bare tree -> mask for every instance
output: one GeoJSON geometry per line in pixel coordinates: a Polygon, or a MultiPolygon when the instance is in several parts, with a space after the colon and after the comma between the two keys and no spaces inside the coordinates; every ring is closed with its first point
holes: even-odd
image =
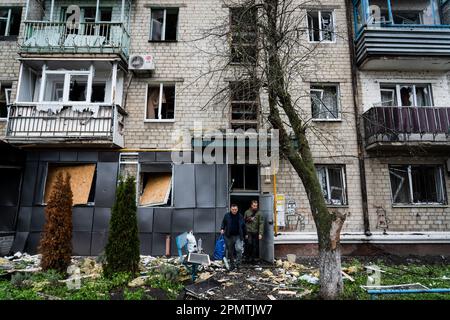
{"type": "MultiPolygon", "coordinates": [[[[310,96],[309,90],[299,89],[298,81],[302,81],[305,75],[310,75],[316,72],[317,61],[315,54],[318,44],[307,42],[308,37],[320,36],[320,40],[331,40],[340,35],[331,26],[328,30],[326,25],[310,25],[309,30],[307,20],[313,18],[307,14],[306,9],[318,5],[321,1],[293,0],[224,0],[224,7],[229,7],[229,15],[217,20],[214,25],[203,32],[201,38],[192,41],[203,44],[197,47],[203,55],[210,56],[206,69],[201,71],[198,78],[207,79],[206,83],[209,90],[213,87],[215,93],[207,105],[229,106],[225,101],[233,100],[232,94],[252,96],[254,92],[259,92],[269,108],[263,114],[262,120],[271,127],[279,130],[281,155],[288,160],[303,183],[317,231],[319,247],[320,275],[320,296],[325,299],[335,299],[342,293],[343,287],[341,270],[340,233],[347,214],[336,210],[331,212],[327,206],[316,171],[309,139],[311,132],[324,146],[328,145],[327,134],[314,127],[311,123],[311,115],[302,108],[300,100],[310,96]],[[223,78],[232,79],[229,84],[224,84],[223,78]],[[231,90],[237,84],[242,90],[231,90]],[[297,147],[292,142],[293,138],[299,143],[297,147]]],[[[251,103],[242,113],[244,118],[253,112],[251,103]]]]}

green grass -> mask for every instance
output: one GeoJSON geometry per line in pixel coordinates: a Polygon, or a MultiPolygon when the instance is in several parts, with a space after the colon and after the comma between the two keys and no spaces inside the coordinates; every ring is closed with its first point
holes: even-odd
{"type": "MultiPolygon", "coordinates": [[[[381,261],[372,262],[387,273],[382,273],[381,280],[381,285],[393,285],[419,283],[429,288],[450,288],[450,280],[441,279],[443,276],[450,277],[450,265],[425,265],[419,264],[397,265],[387,265],[381,261]]],[[[363,264],[356,260],[347,263],[343,263],[343,268],[351,266],[358,266],[358,272],[350,275],[356,282],[352,282],[344,278],[344,292],[341,299],[348,300],[367,300],[371,299],[370,295],[360,286],[367,285],[367,274],[363,264]]],[[[450,294],[390,294],[388,295],[379,295],[377,300],[450,300],[450,294]]],[[[304,281],[300,281],[299,285],[312,290],[314,292],[303,298],[308,299],[318,299],[318,285],[311,285],[304,281]]]]}

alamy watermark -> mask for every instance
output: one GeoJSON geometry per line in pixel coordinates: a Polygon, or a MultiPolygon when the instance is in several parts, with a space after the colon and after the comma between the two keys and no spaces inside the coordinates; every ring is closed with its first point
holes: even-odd
{"type": "Polygon", "coordinates": [[[245,131],[241,129],[234,130],[230,129],[223,131],[215,129],[209,130],[204,130],[202,122],[194,122],[194,127],[187,129],[178,129],[173,132],[172,137],[174,145],[171,157],[174,164],[187,164],[191,163],[198,164],[259,164],[262,169],[262,175],[272,175],[277,173],[279,168],[279,131],[275,129],[249,129],[245,131]]]}

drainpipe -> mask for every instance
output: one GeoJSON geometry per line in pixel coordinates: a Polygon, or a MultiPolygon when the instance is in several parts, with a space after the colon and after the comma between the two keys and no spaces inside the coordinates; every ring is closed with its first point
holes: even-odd
{"type": "Polygon", "coordinates": [[[274,209],[273,207],[274,213],[273,212],[274,217],[274,235],[276,236],[278,235],[278,231],[277,212],[277,185],[276,174],[273,174],[273,185],[274,203],[274,209]]]}
{"type": "Polygon", "coordinates": [[[356,125],[356,129],[358,153],[358,157],[360,177],[360,185],[362,200],[363,219],[365,236],[369,236],[372,234],[370,230],[368,206],[366,175],[364,153],[364,145],[361,130],[361,118],[359,115],[359,102],[358,95],[357,70],[355,55],[355,48],[353,39],[354,37],[352,19],[353,5],[352,0],[347,0],[346,3],[347,27],[347,32],[349,48],[352,77],[352,83],[355,121],[356,125]]]}

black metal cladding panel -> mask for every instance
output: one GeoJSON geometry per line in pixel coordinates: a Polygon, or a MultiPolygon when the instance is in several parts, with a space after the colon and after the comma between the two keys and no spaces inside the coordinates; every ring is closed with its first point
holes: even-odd
{"type": "Polygon", "coordinates": [[[98,161],[101,162],[118,162],[120,153],[118,152],[99,152],[98,155],[98,161]]]}
{"type": "Polygon", "coordinates": [[[166,251],[166,236],[171,234],[167,233],[153,233],[152,236],[152,250],[151,255],[156,256],[160,256],[165,255],[166,251]]]}
{"type": "Polygon", "coordinates": [[[199,239],[202,239],[202,248],[205,253],[209,254],[211,259],[214,252],[215,247],[215,243],[216,237],[215,233],[194,233],[196,239],[198,244],[199,239]]]}
{"type": "Polygon", "coordinates": [[[59,161],[60,159],[60,152],[58,151],[44,151],[40,152],[40,161],[55,162],[59,161]]]}
{"type": "Polygon", "coordinates": [[[111,214],[111,209],[109,208],[100,208],[96,207],[94,211],[93,226],[92,231],[95,232],[107,232],[109,229],[109,225],[111,214]]]}
{"type": "Polygon", "coordinates": [[[411,30],[410,28],[386,28],[382,29],[365,29],[356,43],[356,56],[359,64],[367,57],[374,56],[429,56],[450,57],[450,29],[418,29],[411,30]]]}
{"type": "Polygon", "coordinates": [[[152,253],[152,240],[153,236],[152,233],[139,233],[140,247],[140,254],[143,255],[151,255],[152,253]]]}
{"type": "Polygon", "coordinates": [[[139,153],[139,162],[143,163],[148,162],[155,162],[156,160],[156,152],[143,152],[139,153]]]}
{"type": "Polygon", "coordinates": [[[118,163],[104,162],[97,162],[97,176],[95,196],[95,205],[99,207],[112,207],[114,203],[117,183],[118,167],[118,163]]]}
{"type": "Polygon", "coordinates": [[[11,252],[13,253],[20,252],[24,252],[25,250],[26,243],[29,235],[29,232],[16,232],[15,235],[13,244],[11,248],[11,252]]]}
{"type": "Polygon", "coordinates": [[[15,231],[15,219],[17,211],[17,207],[8,207],[0,206],[0,231],[15,231]]]}
{"type": "Polygon", "coordinates": [[[216,208],[216,231],[220,231],[222,222],[225,215],[227,211],[227,209],[225,208],[216,208]]]}
{"type": "Polygon", "coordinates": [[[156,155],[156,161],[159,162],[172,162],[171,156],[171,152],[157,152],[156,155]]]}
{"type": "Polygon", "coordinates": [[[18,204],[20,192],[21,170],[19,169],[3,168],[2,170],[0,167],[0,206],[17,206],[18,204]]]}
{"type": "Polygon", "coordinates": [[[196,207],[201,208],[214,208],[215,204],[216,170],[215,165],[199,164],[195,166],[195,185],[196,203],[196,207]]]}
{"type": "Polygon", "coordinates": [[[172,217],[172,213],[173,209],[171,208],[154,208],[153,227],[153,231],[155,232],[166,233],[164,232],[170,233],[171,231],[172,217]]]}
{"type": "Polygon", "coordinates": [[[42,207],[33,207],[31,218],[30,231],[33,232],[40,232],[44,230],[45,220],[46,220],[45,215],[45,207],[41,206],[42,207]]]}
{"type": "Polygon", "coordinates": [[[195,209],[194,214],[194,233],[201,232],[215,232],[216,222],[216,217],[215,210],[214,208],[208,209],[204,209],[198,208],[200,209],[195,209]]]}
{"type": "Polygon", "coordinates": [[[91,232],[73,232],[72,235],[72,254],[75,255],[82,256],[86,256],[90,255],[91,249],[91,236],[92,236],[91,232]]]}
{"type": "Polygon", "coordinates": [[[104,252],[107,242],[108,238],[108,233],[106,232],[93,232],[92,234],[91,241],[91,245],[90,254],[93,255],[99,255],[103,252],[104,252]]]}
{"type": "Polygon", "coordinates": [[[37,254],[37,252],[41,236],[41,233],[39,232],[30,232],[27,239],[25,247],[25,252],[31,255],[37,254]]]}
{"type": "Polygon", "coordinates": [[[216,165],[216,185],[215,189],[216,197],[216,207],[227,207],[228,191],[228,166],[225,164],[220,164],[216,165]]]}
{"type": "Polygon", "coordinates": [[[97,162],[98,160],[98,152],[78,152],[78,161],[83,162],[97,162]]]}
{"type": "Polygon", "coordinates": [[[195,185],[195,166],[192,164],[184,164],[182,165],[174,165],[174,189],[173,193],[174,197],[174,206],[177,208],[196,208],[195,185]]]}
{"type": "Polygon", "coordinates": [[[61,152],[60,155],[60,161],[63,162],[76,162],[78,158],[78,153],[76,152],[61,152]]]}
{"type": "Polygon", "coordinates": [[[85,231],[83,232],[88,232],[92,231],[92,226],[94,210],[94,207],[81,206],[79,207],[73,207],[72,213],[72,217],[73,231],[80,232],[85,231]]]}
{"type": "Polygon", "coordinates": [[[19,232],[26,232],[30,231],[31,217],[33,208],[31,207],[21,207],[19,211],[16,230],[19,232]]]}
{"type": "Polygon", "coordinates": [[[175,209],[172,220],[172,232],[178,232],[180,233],[187,232],[193,229],[194,217],[194,210],[192,209],[175,209]]]}
{"type": "Polygon", "coordinates": [[[153,220],[154,212],[153,208],[138,208],[137,214],[138,216],[138,226],[139,232],[145,233],[152,232],[153,230],[153,220]]]}
{"type": "Polygon", "coordinates": [[[21,201],[20,201],[22,206],[33,206],[33,200],[35,191],[36,181],[38,169],[38,162],[32,162],[27,162],[24,173],[22,184],[22,191],[21,201]]]}
{"type": "Polygon", "coordinates": [[[169,172],[172,172],[172,165],[168,163],[157,163],[151,164],[147,163],[143,163],[140,168],[140,172],[154,172],[152,173],[161,172],[165,173],[169,172]]]}

